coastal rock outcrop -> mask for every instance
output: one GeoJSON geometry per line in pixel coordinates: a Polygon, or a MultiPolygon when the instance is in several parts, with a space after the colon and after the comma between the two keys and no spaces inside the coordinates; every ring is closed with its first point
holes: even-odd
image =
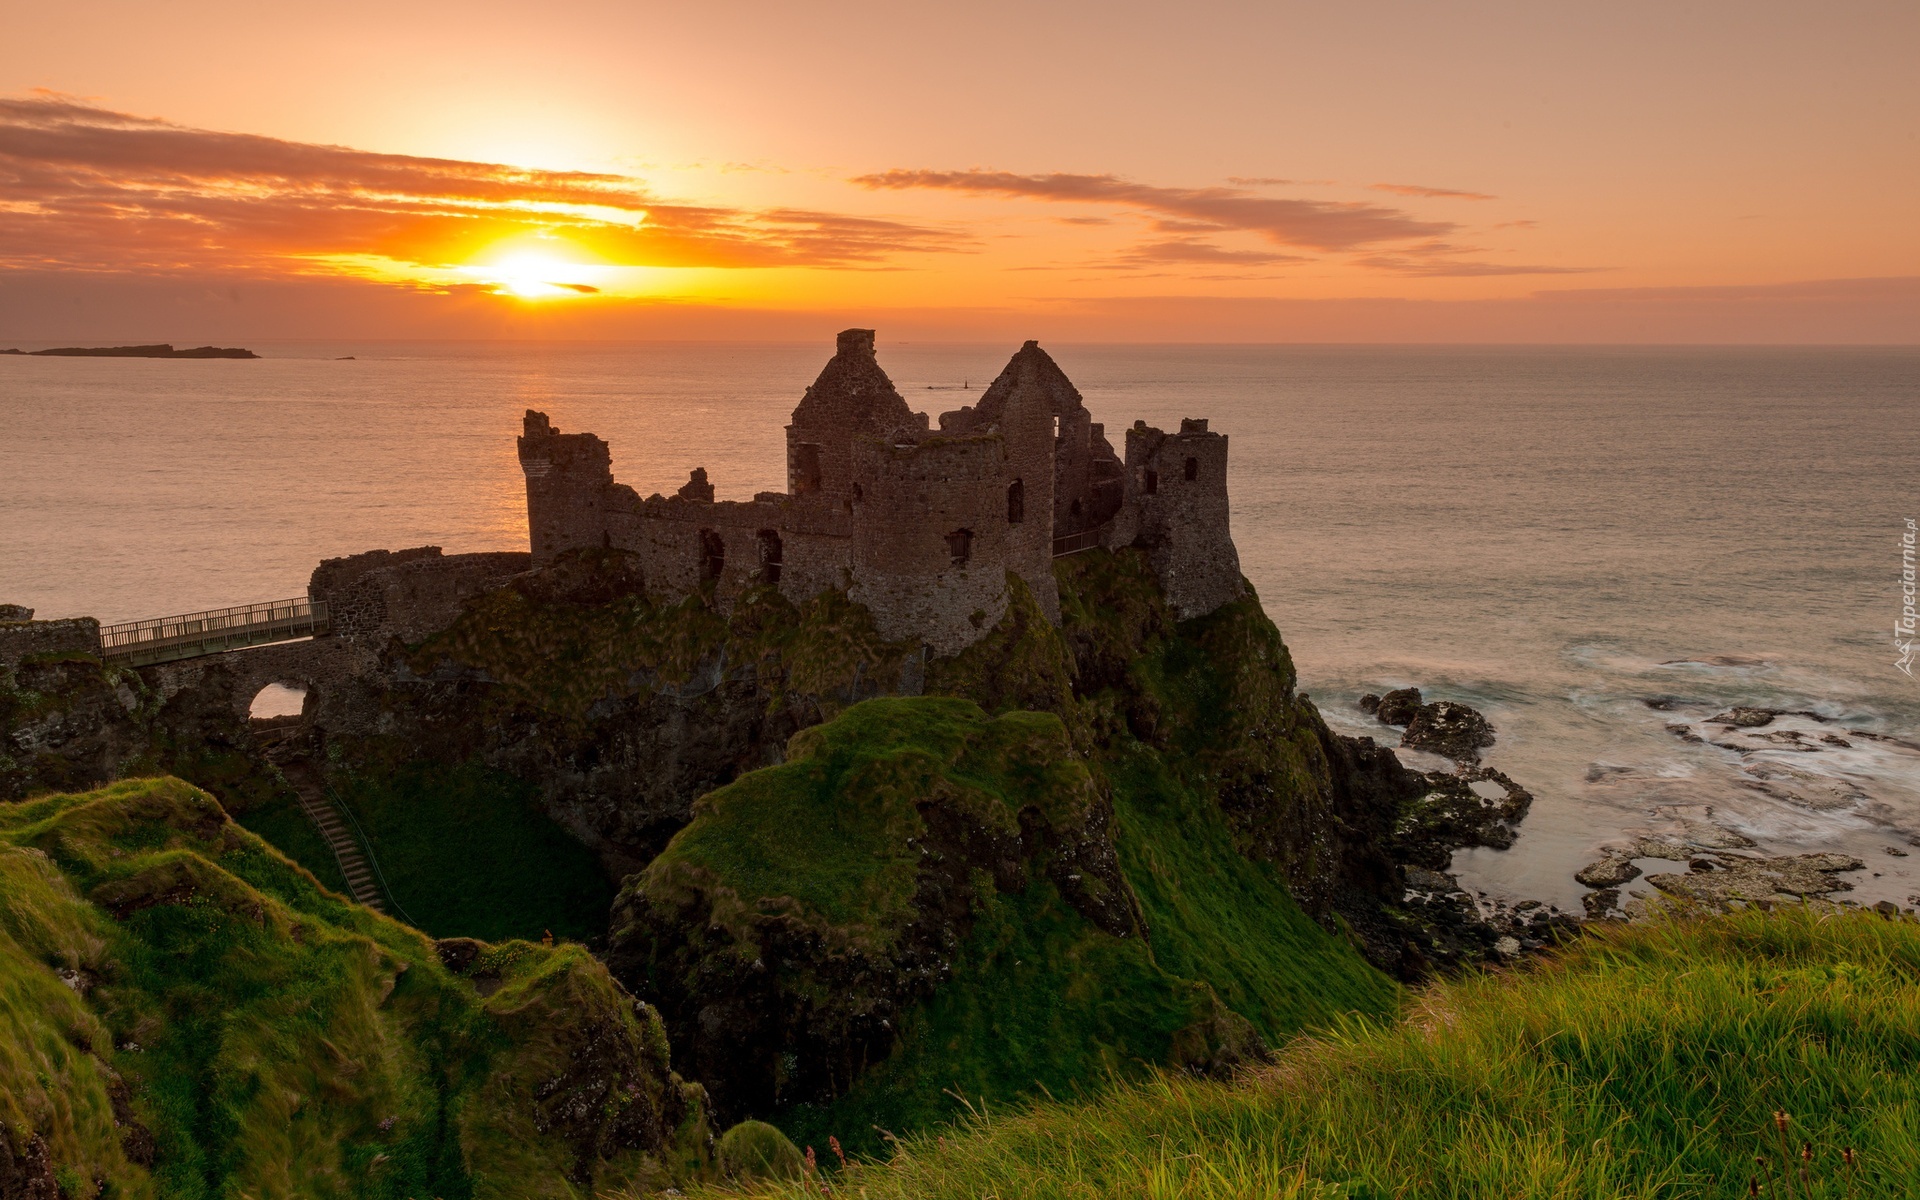
{"type": "Polygon", "coordinates": [[[1464,704],[1444,700],[1424,704],[1414,711],[1402,739],[1402,746],[1434,753],[1464,763],[1478,763],[1480,750],[1495,745],[1494,729],[1478,711],[1464,704]]]}

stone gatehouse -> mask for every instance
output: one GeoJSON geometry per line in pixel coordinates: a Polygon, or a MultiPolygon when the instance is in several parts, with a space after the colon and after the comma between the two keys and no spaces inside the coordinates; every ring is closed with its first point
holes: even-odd
{"type": "Polygon", "coordinates": [[[1053,358],[1029,340],[973,406],[930,417],[912,411],[876,360],[874,330],[842,331],[835,354],[797,404],[787,429],[787,490],[719,502],[703,467],[674,495],[643,497],[613,479],[609,445],[591,433],[561,433],[544,413],[528,410],[518,452],[526,479],[532,561],[537,567],[578,548],[620,548],[636,555],[647,590],[669,596],[708,590],[723,607],[751,585],[772,585],[798,603],[830,588],[843,589],[870,610],[883,637],[919,641],[938,654],[956,653],[995,625],[1006,609],[1010,576],[1022,579],[1051,618],[1059,619],[1052,557],[1098,546],[1144,548],[1178,616],[1200,616],[1241,595],[1242,579],[1229,529],[1226,436],[1191,418],[1170,434],[1138,422],[1126,432],[1123,461],[1053,358]]]}

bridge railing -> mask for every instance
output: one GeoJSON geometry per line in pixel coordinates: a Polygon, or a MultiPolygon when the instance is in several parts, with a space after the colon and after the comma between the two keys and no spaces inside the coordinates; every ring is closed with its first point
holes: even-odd
{"type": "Polygon", "coordinates": [[[222,652],[227,650],[324,634],[329,627],[326,603],[302,597],[291,599],[110,625],[101,628],[101,657],[125,664],[138,666],[222,652]]]}

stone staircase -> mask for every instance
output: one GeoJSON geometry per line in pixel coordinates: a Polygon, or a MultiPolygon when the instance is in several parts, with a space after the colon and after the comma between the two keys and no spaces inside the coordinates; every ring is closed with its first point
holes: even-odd
{"type": "Polygon", "coordinates": [[[388,911],[381,887],[355,833],[328,796],[315,767],[300,749],[298,718],[281,718],[270,721],[256,721],[253,732],[256,743],[270,760],[276,764],[295,791],[302,811],[326,840],[347,883],[352,899],[381,914],[388,911]]]}
{"type": "Polygon", "coordinates": [[[386,913],[385,904],[372,870],[358,842],[332,802],[318,786],[303,775],[288,774],[289,781],[295,788],[302,809],[329,844],[355,901],[376,912],[386,913]]]}

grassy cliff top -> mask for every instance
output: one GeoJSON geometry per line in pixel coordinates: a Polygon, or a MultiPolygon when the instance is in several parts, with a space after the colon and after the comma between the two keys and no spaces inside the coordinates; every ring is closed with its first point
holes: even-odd
{"type": "MultiPolygon", "coordinates": [[[[1536,968],[1433,985],[1393,1024],[1355,1022],[1296,1041],[1272,1064],[1220,1085],[1166,1076],[1080,1104],[1046,1104],[970,1122],[963,1130],[904,1138],[889,1161],[860,1165],[833,1181],[836,1192],[872,1197],[1179,1197],[1200,1200],[1233,1197],[1746,1197],[1752,1180],[1770,1197],[1910,1197],[1920,1162],[1920,923],[1790,909],[1608,929],[1536,968]],[[1841,1160],[1852,1149],[1858,1173],[1841,1160]]],[[[758,1184],[763,1197],[818,1195],[819,1181],[758,1184]]]]}
{"type": "Polygon", "coordinates": [[[991,719],[972,701],[946,698],[866,700],[825,725],[805,729],[791,738],[785,764],[750,773],[696,802],[692,821],[641,876],[641,888],[651,894],[677,889],[692,877],[731,894],[742,907],[718,906],[714,918],[732,923],[764,899],[789,897],[836,927],[858,926],[883,942],[909,920],[921,850],[916,845],[928,833],[920,808],[931,801],[962,812],[984,826],[1017,837],[1023,808],[1034,807],[1054,825],[1077,821],[1096,797],[1086,767],[1075,759],[1060,720],[1049,713],[1013,712],[991,719]]]}
{"type": "Polygon", "coordinates": [[[501,1197],[590,1195],[593,1182],[658,1184],[684,1176],[701,1140],[701,1098],[669,1074],[657,1013],[631,1001],[580,946],[483,945],[461,978],[422,935],[321,889],[308,874],[233,821],[209,795],[179,780],[161,777],[0,807],[0,1134],[14,1158],[41,1156],[66,1197],[259,1195],[501,1197]]]}

